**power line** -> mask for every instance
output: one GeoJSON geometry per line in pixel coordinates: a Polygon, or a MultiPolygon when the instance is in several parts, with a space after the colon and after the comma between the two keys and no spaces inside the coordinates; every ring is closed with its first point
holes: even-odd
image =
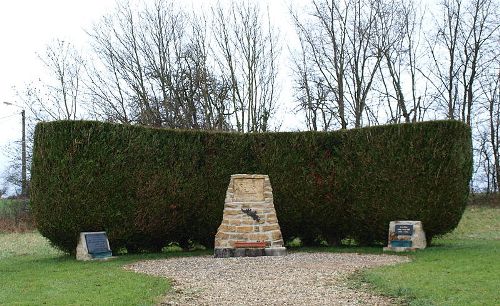
{"type": "Polygon", "coordinates": [[[11,114],[13,115],[3,116],[5,117],[0,117],[0,120],[12,117],[17,116],[19,115],[17,114],[11,114]]]}

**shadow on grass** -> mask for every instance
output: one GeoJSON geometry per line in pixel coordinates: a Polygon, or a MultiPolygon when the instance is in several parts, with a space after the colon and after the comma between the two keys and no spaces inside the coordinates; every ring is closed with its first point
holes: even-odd
{"type": "Polygon", "coordinates": [[[407,256],[416,253],[414,252],[408,253],[402,252],[404,253],[394,252],[387,252],[383,251],[383,246],[371,246],[367,247],[353,246],[334,246],[336,247],[328,246],[319,246],[317,247],[288,247],[289,252],[306,252],[310,253],[315,252],[343,253],[369,254],[373,254],[377,255],[386,254],[407,256]]]}
{"type": "Polygon", "coordinates": [[[99,264],[122,265],[137,261],[150,260],[157,260],[180,257],[205,256],[214,254],[212,250],[197,250],[195,251],[177,252],[155,253],[124,254],[120,255],[104,260],[82,261],[77,261],[74,255],[65,254],[59,255],[47,255],[43,257],[33,255],[17,256],[18,259],[22,259],[23,257],[32,262],[47,264],[73,263],[90,264],[99,264]]]}

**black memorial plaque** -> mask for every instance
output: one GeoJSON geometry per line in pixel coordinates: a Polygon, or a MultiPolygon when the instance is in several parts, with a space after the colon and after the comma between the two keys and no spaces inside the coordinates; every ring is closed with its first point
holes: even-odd
{"type": "Polygon", "coordinates": [[[85,238],[87,246],[88,253],[90,254],[94,254],[110,252],[111,251],[108,246],[108,242],[107,235],[104,233],[87,233],[86,235],[85,233],[85,238]]]}
{"type": "Polygon", "coordinates": [[[395,225],[395,234],[398,235],[411,236],[413,233],[413,225],[411,224],[398,224],[400,225],[395,225]]]}

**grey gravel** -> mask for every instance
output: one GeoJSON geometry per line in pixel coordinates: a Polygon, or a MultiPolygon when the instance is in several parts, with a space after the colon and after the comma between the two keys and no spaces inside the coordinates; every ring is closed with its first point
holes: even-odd
{"type": "Polygon", "coordinates": [[[349,275],[359,270],[371,267],[396,264],[409,261],[408,257],[389,255],[375,255],[324,253],[293,253],[286,256],[241,257],[229,258],[195,257],[171,258],[172,259],[143,261],[126,266],[126,268],[134,271],[172,279],[173,289],[162,300],[161,305],[352,305],[395,305],[398,301],[371,293],[366,288],[350,286],[347,280],[349,275]]]}

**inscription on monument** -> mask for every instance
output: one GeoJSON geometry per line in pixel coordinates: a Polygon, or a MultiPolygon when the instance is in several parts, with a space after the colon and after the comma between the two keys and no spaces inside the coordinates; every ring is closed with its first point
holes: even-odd
{"type": "Polygon", "coordinates": [[[413,225],[409,224],[398,224],[400,225],[395,225],[395,234],[398,235],[410,236],[413,235],[413,225]]]}
{"type": "Polygon", "coordinates": [[[255,202],[264,200],[264,179],[256,179],[234,178],[234,200],[238,202],[255,202]]]}
{"type": "Polygon", "coordinates": [[[108,241],[107,237],[105,233],[86,233],[85,236],[86,243],[89,255],[90,254],[95,254],[106,253],[111,251],[108,246],[108,241]]]}

